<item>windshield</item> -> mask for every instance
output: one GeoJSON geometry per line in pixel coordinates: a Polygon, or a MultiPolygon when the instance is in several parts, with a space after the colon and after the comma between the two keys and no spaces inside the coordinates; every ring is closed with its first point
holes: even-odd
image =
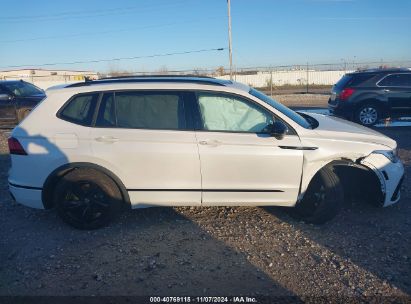
{"type": "Polygon", "coordinates": [[[17,81],[15,82],[11,82],[3,83],[2,85],[12,92],[15,96],[20,97],[27,97],[35,95],[44,95],[44,93],[42,90],[35,86],[30,83],[25,82],[21,81],[17,81]]]}
{"type": "Polygon", "coordinates": [[[256,97],[266,103],[273,107],[301,126],[308,129],[311,129],[311,125],[309,121],[307,121],[304,117],[280,103],[276,101],[259,91],[255,89],[251,88],[249,92],[252,96],[256,97]]]}

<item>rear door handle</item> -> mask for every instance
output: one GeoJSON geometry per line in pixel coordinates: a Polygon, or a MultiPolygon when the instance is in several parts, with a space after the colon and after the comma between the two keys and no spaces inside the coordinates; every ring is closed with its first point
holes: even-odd
{"type": "Polygon", "coordinates": [[[110,143],[118,142],[120,139],[115,137],[109,136],[103,136],[99,137],[95,138],[95,139],[97,142],[110,143]]]}
{"type": "Polygon", "coordinates": [[[198,142],[200,143],[198,144],[202,145],[213,146],[217,146],[221,145],[221,142],[217,140],[202,140],[198,142]]]}

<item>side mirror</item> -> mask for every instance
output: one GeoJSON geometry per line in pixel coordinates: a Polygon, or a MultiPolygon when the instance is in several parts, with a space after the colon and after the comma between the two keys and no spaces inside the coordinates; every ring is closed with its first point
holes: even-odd
{"type": "Polygon", "coordinates": [[[274,123],[267,126],[266,129],[269,134],[279,140],[283,139],[285,135],[286,135],[288,131],[288,127],[282,122],[278,121],[275,121],[274,123]]]}
{"type": "Polygon", "coordinates": [[[13,99],[14,98],[10,95],[6,94],[0,94],[0,101],[8,101],[13,99]]]}

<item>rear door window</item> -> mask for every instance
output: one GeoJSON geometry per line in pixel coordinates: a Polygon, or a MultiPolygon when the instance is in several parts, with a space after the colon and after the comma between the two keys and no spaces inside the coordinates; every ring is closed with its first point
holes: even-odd
{"type": "Polygon", "coordinates": [[[135,128],[140,129],[167,129],[171,130],[186,129],[186,123],[185,119],[183,97],[177,92],[142,92],[130,91],[128,92],[123,92],[109,93],[105,94],[100,105],[99,111],[96,122],[96,126],[101,127],[135,128]]]}
{"type": "Polygon", "coordinates": [[[405,74],[395,74],[389,75],[382,79],[378,84],[379,86],[394,87],[411,87],[411,74],[407,74],[403,73],[405,74]]]}
{"type": "Polygon", "coordinates": [[[93,94],[86,94],[78,95],[72,98],[63,108],[59,113],[58,117],[64,120],[77,124],[86,126],[90,126],[92,123],[93,117],[99,94],[95,93],[93,94]]]}
{"type": "Polygon", "coordinates": [[[376,74],[370,73],[365,73],[363,74],[358,74],[346,75],[338,81],[336,85],[335,86],[342,89],[347,87],[351,87],[363,85],[366,82],[372,78],[376,76],[376,74]]]}

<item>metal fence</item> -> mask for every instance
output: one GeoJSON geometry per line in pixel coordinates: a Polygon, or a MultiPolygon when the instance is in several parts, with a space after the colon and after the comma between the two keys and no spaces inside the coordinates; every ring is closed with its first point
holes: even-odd
{"type": "Polygon", "coordinates": [[[0,80],[23,80],[32,83],[37,86],[43,89],[46,89],[53,86],[63,84],[69,84],[84,81],[86,77],[97,79],[96,74],[75,74],[53,75],[41,75],[43,76],[35,75],[19,75],[17,73],[13,75],[0,76],[0,80]]]}
{"type": "MultiPolygon", "coordinates": [[[[411,68],[411,60],[405,61],[385,62],[381,61],[375,62],[352,62],[342,61],[339,63],[334,63],[291,65],[235,68],[233,71],[233,80],[258,88],[263,88],[267,91],[271,91],[271,95],[275,90],[293,89],[308,92],[322,87],[328,90],[330,86],[336,83],[345,73],[372,68],[389,68],[394,67],[411,68]]],[[[170,70],[163,68],[161,70],[149,72],[131,71],[121,71],[89,75],[70,74],[50,76],[40,76],[32,75],[28,77],[18,77],[17,75],[5,77],[2,79],[22,79],[33,83],[41,88],[46,89],[50,86],[67,83],[72,83],[84,80],[84,76],[88,76],[93,78],[98,77],[123,76],[140,75],[187,75],[210,76],[222,79],[230,79],[229,69],[223,67],[212,69],[170,70]]]]}

